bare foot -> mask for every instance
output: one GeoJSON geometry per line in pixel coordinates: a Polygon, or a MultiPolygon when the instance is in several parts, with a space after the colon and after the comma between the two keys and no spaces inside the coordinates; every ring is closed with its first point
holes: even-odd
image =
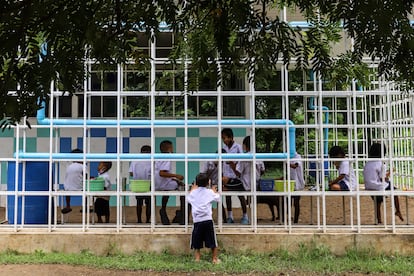
{"type": "Polygon", "coordinates": [[[220,264],[221,262],[221,260],[217,258],[214,258],[212,261],[213,264],[220,264]]]}
{"type": "Polygon", "coordinates": [[[196,258],[195,261],[197,263],[201,262],[200,261],[200,258],[196,258]]]}
{"type": "Polygon", "coordinates": [[[404,221],[404,219],[401,213],[400,212],[396,212],[395,215],[399,217],[401,221],[404,221]]]}

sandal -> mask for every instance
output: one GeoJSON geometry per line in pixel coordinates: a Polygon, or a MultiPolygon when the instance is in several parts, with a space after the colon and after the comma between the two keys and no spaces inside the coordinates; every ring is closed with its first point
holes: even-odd
{"type": "Polygon", "coordinates": [[[69,207],[66,207],[62,209],[61,212],[62,214],[66,214],[72,211],[73,210],[69,207]]]}

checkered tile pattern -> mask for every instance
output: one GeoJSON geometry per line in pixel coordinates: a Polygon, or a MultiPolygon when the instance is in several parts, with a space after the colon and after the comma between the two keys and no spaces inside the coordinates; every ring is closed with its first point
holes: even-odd
{"type": "MultiPolygon", "coordinates": [[[[19,140],[19,149],[29,152],[49,152],[52,145],[53,151],[57,145],[58,152],[67,153],[75,148],[84,149],[84,135],[83,128],[61,128],[54,133],[53,143],[50,146],[50,130],[45,128],[34,128],[25,130],[26,141],[23,145],[23,129],[19,133],[19,139],[16,139],[17,133],[16,129],[7,129],[0,133],[0,142],[2,146],[0,153],[0,158],[12,158],[16,149],[16,141],[19,140]]],[[[217,128],[188,128],[187,134],[188,138],[188,153],[214,153],[221,146],[220,133],[217,128]]],[[[90,148],[90,152],[95,153],[117,153],[117,130],[112,128],[93,128],[88,130],[89,142],[86,139],[86,146],[90,148]]],[[[126,128],[121,130],[122,144],[122,152],[127,153],[139,153],[142,145],[151,145],[151,129],[145,128],[126,128]]],[[[155,151],[160,153],[159,146],[160,142],[167,139],[173,141],[175,153],[185,153],[185,128],[155,128],[154,133],[156,146],[155,151]]],[[[4,161],[0,163],[0,189],[7,190],[7,162],[4,161]]],[[[199,170],[200,162],[192,161],[188,163],[188,177],[187,182],[192,182],[199,170]]],[[[246,129],[234,129],[236,142],[240,143],[246,134],[246,129]]],[[[64,171],[71,162],[60,162],[59,182],[63,184],[64,171]]],[[[185,162],[176,162],[173,169],[178,173],[185,175],[185,162]]],[[[97,176],[97,167],[99,162],[90,162],[88,175],[93,176],[97,176]]],[[[129,162],[122,162],[120,170],[123,177],[128,177],[129,162]]],[[[110,172],[111,179],[115,182],[116,174],[116,165],[115,163],[110,172]]],[[[132,197],[127,200],[132,205],[136,204],[135,198],[132,197]]],[[[5,200],[0,199],[0,205],[4,205],[5,200]]],[[[172,199],[170,204],[175,204],[172,199]]],[[[112,200],[110,204],[116,204],[112,200]]]]}

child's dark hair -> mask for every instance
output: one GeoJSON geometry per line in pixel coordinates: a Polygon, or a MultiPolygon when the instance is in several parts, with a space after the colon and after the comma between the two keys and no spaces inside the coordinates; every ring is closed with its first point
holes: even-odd
{"type": "Polygon", "coordinates": [[[370,148],[369,150],[368,157],[373,158],[381,158],[382,152],[385,156],[386,153],[386,149],[384,145],[383,147],[382,144],[378,143],[373,143],[370,148]]]}
{"type": "Polygon", "coordinates": [[[151,147],[148,145],[143,145],[140,150],[142,154],[143,153],[151,153],[151,147]]]}
{"type": "Polygon", "coordinates": [[[105,168],[106,168],[104,172],[105,172],[109,171],[112,167],[112,162],[108,161],[106,162],[101,162],[104,164],[105,168]]]}
{"type": "Polygon", "coordinates": [[[231,128],[224,128],[223,130],[222,128],[221,135],[223,135],[227,137],[233,138],[234,136],[233,132],[231,128]]]}
{"type": "Polygon", "coordinates": [[[168,140],[165,140],[161,142],[160,145],[160,151],[164,153],[165,152],[166,152],[169,146],[172,146],[172,142],[168,140]]]}
{"type": "Polygon", "coordinates": [[[345,156],[345,153],[343,149],[341,148],[343,147],[337,146],[333,146],[329,151],[329,156],[332,157],[345,156]]]}
{"type": "Polygon", "coordinates": [[[81,149],[77,148],[75,149],[74,149],[70,152],[73,153],[83,153],[83,151],[81,149]]]}
{"type": "Polygon", "coordinates": [[[196,185],[200,187],[207,187],[209,183],[209,179],[207,174],[203,173],[201,173],[196,176],[196,185]]]}
{"type": "Polygon", "coordinates": [[[250,136],[246,136],[243,140],[243,142],[242,142],[248,150],[249,152],[251,148],[250,140],[250,136]]]}

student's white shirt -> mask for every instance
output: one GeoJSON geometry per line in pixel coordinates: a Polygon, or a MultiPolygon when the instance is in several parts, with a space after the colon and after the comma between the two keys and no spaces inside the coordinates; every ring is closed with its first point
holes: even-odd
{"type": "Polygon", "coordinates": [[[296,153],[293,159],[291,159],[290,164],[293,165],[297,164],[297,167],[295,168],[290,167],[290,178],[291,180],[295,180],[295,190],[298,191],[303,190],[305,186],[305,183],[303,173],[303,163],[301,159],[301,155],[297,153],[296,153]]]}
{"type": "Polygon", "coordinates": [[[132,173],[132,178],[136,180],[150,180],[151,178],[151,161],[132,161],[130,165],[129,172],[132,173]]]}
{"type": "Polygon", "coordinates": [[[256,161],[256,184],[258,184],[261,177],[265,170],[265,166],[263,161],[256,161]]]}
{"type": "Polygon", "coordinates": [[[209,179],[211,180],[211,184],[216,185],[218,184],[218,166],[216,166],[215,161],[207,161],[202,164],[202,167],[200,173],[204,173],[208,175],[209,179]]]}
{"type": "Polygon", "coordinates": [[[110,177],[108,173],[109,172],[105,172],[101,174],[99,174],[99,177],[103,178],[105,182],[104,185],[104,186],[108,191],[111,190],[111,185],[112,187],[110,177]]]}
{"type": "Polygon", "coordinates": [[[236,166],[236,172],[237,170],[240,174],[240,176],[239,178],[243,184],[243,186],[246,191],[250,191],[251,189],[251,180],[252,182],[251,175],[251,162],[249,161],[239,161],[236,166]]]}
{"type": "Polygon", "coordinates": [[[389,183],[385,181],[386,169],[385,165],[380,161],[369,161],[365,164],[363,172],[365,187],[366,190],[377,190],[381,191],[386,189],[389,184],[389,183]]]}
{"type": "Polygon", "coordinates": [[[208,189],[204,187],[198,187],[198,188],[190,192],[187,198],[189,203],[192,205],[192,210],[193,222],[195,223],[210,220],[212,220],[212,202],[220,202],[220,196],[218,193],[214,193],[211,189],[208,189]]]}
{"type": "Polygon", "coordinates": [[[339,176],[340,175],[345,175],[343,179],[342,179],[348,187],[350,191],[356,190],[356,185],[357,185],[356,181],[356,177],[352,167],[350,166],[350,162],[348,161],[341,161],[341,163],[338,169],[339,176]]]}
{"type": "MultiPolygon", "coordinates": [[[[243,151],[241,145],[236,143],[237,142],[233,142],[233,144],[230,149],[227,145],[224,144],[223,149],[228,153],[242,153],[243,151]]],[[[223,176],[230,178],[237,178],[237,177],[232,169],[229,164],[226,163],[226,161],[223,164],[223,176]]],[[[231,160],[226,160],[228,161],[233,161],[231,160]]],[[[232,162],[236,162],[236,163],[238,162],[234,161],[232,162]]]]}
{"type": "Polygon", "coordinates": [[[176,181],[169,177],[161,177],[160,175],[160,171],[164,171],[171,172],[171,161],[156,161],[154,165],[155,167],[155,178],[154,176],[155,182],[155,190],[164,191],[162,190],[168,191],[177,189],[178,185],[176,181]]]}
{"type": "Polygon", "coordinates": [[[66,170],[65,178],[64,183],[64,189],[68,191],[79,191],[83,189],[83,164],[77,163],[78,162],[74,162],[68,166],[66,170]]]}

